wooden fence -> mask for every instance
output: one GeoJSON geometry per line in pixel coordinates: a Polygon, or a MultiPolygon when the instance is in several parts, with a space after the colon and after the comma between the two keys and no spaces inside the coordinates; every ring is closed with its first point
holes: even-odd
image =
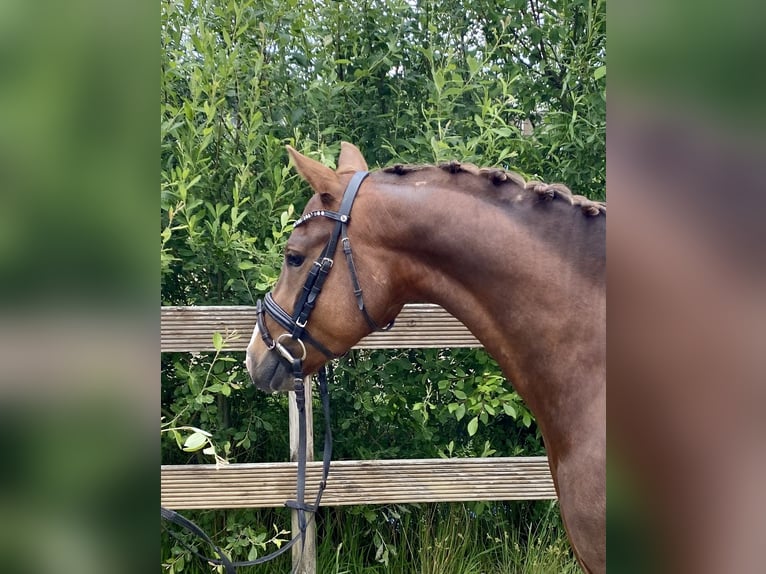
{"type": "MultiPolygon", "coordinates": [[[[352,461],[336,461],[332,463],[328,485],[322,500],[324,506],[365,504],[554,499],[556,495],[546,457],[497,457],[481,458],[352,461]]],[[[161,470],[161,504],[174,509],[201,509],[278,507],[295,496],[296,462],[231,464],[217,468],[213,465],[162,465],[161,470]]],[[[213,333],[218,332],[228,340],[225,351],[245,351],[255,324],[255,308],[248,306],[207,306],[203,307],[161,307],[161,352],[190,352],[213,351],[213,333]]],[[[462,324],[438,306],[423,304],[406,305],[392,330],[371,334],[354,348],[377,349],[408,348],[478,347],[482,346],[462,324]]],[[[321,471],[321,462],[308,462],[306,496],[309,501],[315,495],[321,471]]],[[[315,574],[315,551],[313,541],[307,545],[301,566],[303,574],[315,574]]],[[[297,425],[292,424],[297,415],[291,396],[291,460],[295,460],[297,425]]],[[[293,556],[294,563],[300,560],[299,545],[295,545],[293,556]]],[[[297,530],[294,518],[293,531],[297,530]]]]}

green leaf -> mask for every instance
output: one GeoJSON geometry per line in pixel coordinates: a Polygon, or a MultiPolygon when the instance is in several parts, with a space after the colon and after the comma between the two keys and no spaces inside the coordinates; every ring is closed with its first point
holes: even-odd
{"type": "Polygon", "coordinates": [[[432,73],[433,77],[433,84],[438,94],[441,92],[443,88],[445,83],[445,79],[443,71],[438,69],[434,69],[432,73]]]}
{"type": "Polygon", "coordinates": [[[461,400],[465,400],[467,398],[467,394],[463,391],[458,389],[452,391],[455,397],[461,400]]]}
{"type": "Polygon", "coordinates": [[[466,55],[466,63],[469,69],[469,72],[473,75],[477,74],[480,70],[481,64],[477,59],[470,55],[466,55]]]}
{"type": "Polygon", "coordinates": [[[603,65],[596,69],[593,74],[593,79],[597,80],[605,76],[606,74],[606,65],[603,65]]]}
{"type": "Polygon", "coordinates": [[[503,409],[506,414],[511,417],[515,419],[517,416],[516,410],[515,409],[512,405],[508,403],[504,403],[503,405],[503,409]]]}
{"type": "Polygon", "coordinates": [[[203,434],[199,432],[195,432],[189,436],[184,443],[183,450],[187,452],[194,452],[198,450],[204,446],[207,442],[207,437],[203,434]]]}
{"type": "Polygon", "coordinates": [[[213,345],[216,351],[221,351],[223,347],[223,339],[222,335],[218,332],[214,332],[212,340],[213,341],[213,345]]]}
{"type": "Polygon", "coordinates": [[[467,426],[467,429],[469,436],[474,436],[478,430],[478,426],[479,422],[478,415],[470,420],[467,426]]]}
{"type": "Polygon", "coordinates": [[[456,410],[455,412],[456,420],[459,421],[465,416],[466,410],[465,404],[460,404],[456,410]]]}

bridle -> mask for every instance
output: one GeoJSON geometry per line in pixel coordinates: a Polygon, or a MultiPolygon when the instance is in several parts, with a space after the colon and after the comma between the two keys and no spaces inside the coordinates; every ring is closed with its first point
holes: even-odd
{"type": "Polygon", "coordinates": [[[373,320],[366,308],[348,236],[348,228],[351,210],[360,186],[370,172],[360,171],[353,175],[347,186],[338,211],[320,210],[309,212],[296,221],[294,229],[317,217],[323,217],[335,221],[335,226],[325,247],[313,264],[297,300],[292,316],[273,299],[272,293],[267,293],[263,301],[258,300],[256,309],[258,329],[264,343],[269,350],[275,350],[295,368],[296,358],[290,350],[282,344],[282,339],[291,338],[300,345],[302,355],[300,362],[307,356],[304,341],[317,349],[330,360],[338,356],[313,337],[306,328],[309,317],[314,308],[325,281],[334,264],[334,254],[340,242],[351,278],[357,305],[372,331],[387,330],[393,326],[393,321],[382,328],[373,320]],[[286,331],[275,340],[271,335],[265,323],[266,313],[286,331]]]}
{"type": "MultiPolygon", "coordinates": [[[[334,264],[333,257],[340,242],[347,263],[358,308],[373,331],[389,330],[394,326],[394,320],[381,328],[370,316],[365,305],[348,235],[351,210],[362,182],[369,174],[366,170],[354,173],[346,188],[338,211],[320,210],[309,212],[296,221],[295,228],[316,217],[323,217],[336,221],[335,227],[325,247],[312,266],[291,315],[276,302],[270,292],[256,304],[257,327],[268,350],[276,352],[289,363],[293,373],[296,402],[299,415],[299,436],[296,501],[285,501],[285,506],[297,510],[300,533],[276,551],[266,556],[248,562],[232,562],[201,528],[175,511],[161,507],[161,517],[186,529],[208,542],[219,556],[217,560],[208,558],[191,549],[193,553],[203,560],[213,564],[224,566],[226,574],[235,574],[236,568],[260,564],[277,557],[285,552],[300,540],[304,547],[308,523],[306,512],[312,513],[314,518],[325,489],[329,472],[332,449],[332,437],[330,423],[329,395],[325,367],[319,370],[318,379],[325,420],[325,442],[323,452],[323,472],[314,504],[306,504],[304,499],[306,475],[307,443],[303,362],[307,356],[306,343],[316,348],[330,360],[338,356],[310,335],[306,327],[324,283],[334,264]],[[266,322],[266,314],[287,331],[274,339],[268,329],[266,322]],[[289,337],[299,344],[301,357],[296,356],[281,342],[289,337]]],[[[168,532],[181,540],[173,531],[168,532]]]]}

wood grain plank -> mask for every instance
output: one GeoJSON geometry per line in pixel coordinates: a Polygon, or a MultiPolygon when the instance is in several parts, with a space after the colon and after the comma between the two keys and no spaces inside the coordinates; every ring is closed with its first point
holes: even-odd
{"type": "MultiPolygon", "coordinates": [[[[212,343],[213,332],[218,332],[228,339],[225,349],[231,351],[245,351],[256,322],[255,306],[201,306],[191,307],[161,306],[161,352],[193,352],[214,351],[212,343]]],[[[479,342],[464,325],[439,306],[427,304],[407,304],[398,317],[395,326],[390,331],[373,333],[358,343],[355,348],[374,349],[413,348],[482,347],[479,342]]]]}
{"type": "MultiPolygon", "coordinates": [[[[373,461],[337,461],[332,463],[330,478],[322,502],[326,506],[428,502],[554,499],[556,495],[546,457],[505,457],[501,458],[389,460],[373,461]]],[[[295,481],[296,465],[292,463],[229,464],[218,469],[213,465],[171,465],[162,467],[161,499],[164,506],[177,509],[278,507],[295,496],[295,481]]],[[[321,474],[321,462],[311,462],[307,469],[307,499],[315,495],[321,474]]]]}

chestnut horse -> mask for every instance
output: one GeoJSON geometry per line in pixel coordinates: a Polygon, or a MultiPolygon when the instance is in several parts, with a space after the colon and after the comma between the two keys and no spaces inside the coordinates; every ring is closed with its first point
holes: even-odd
{"type": "Polygon", "coordinates": [[[304,373],[314,372],[331,357],[342,354],[377,327],[391,323],[407,302],[436,302],[465,324],[493,357],[534,414],[542,433],[566,531],[578,561],[587,573],[605,573],[605,468],[606,448],[605,411],[605,205],[571,193],[564,185],[526,182],[515,173],[454,162],[437,166],[395,166],[367,173],[367,165],[359,149],[344,141],[335,171],[287,147],[298,171],[315,192],[287,242],[284,265],[273,292],[268,295],[247,350],[247,368],[256,386],[268,391],[292,390],[295,378],[289,360],[301,358],[304,373]],[[311,274],[324,269],[318,289],[311,274]]]}

